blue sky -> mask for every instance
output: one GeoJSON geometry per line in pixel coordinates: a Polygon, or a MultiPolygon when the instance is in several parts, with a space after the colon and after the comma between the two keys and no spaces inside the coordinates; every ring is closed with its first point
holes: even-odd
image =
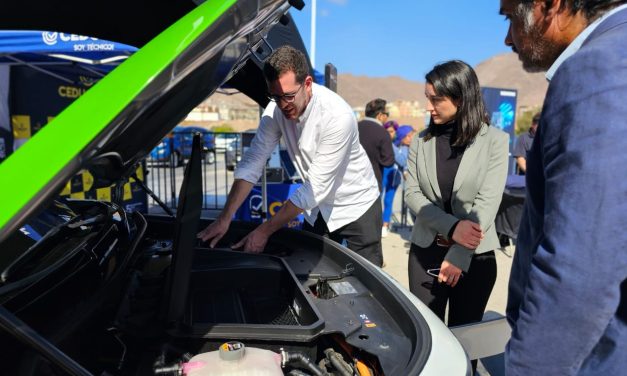
{"type": "MultiPolygon", "coordinates": [[[[499,0],[317,0],[316,69],[323,71],[325,63],[332,62],[337,68],[339,73],[348,73],[378,77],[396,75],[415,81],[424,81],[424,76],[436,63],[454,58],[463,60],[473,66],[495,55],[512,51],[503,42],[508,25],[502,16],[498,15],[499,0]]],[[[310,51],[311,0],[305,0],[307,6],[301,11],[291,11],[308,51],[310,51]]]]}

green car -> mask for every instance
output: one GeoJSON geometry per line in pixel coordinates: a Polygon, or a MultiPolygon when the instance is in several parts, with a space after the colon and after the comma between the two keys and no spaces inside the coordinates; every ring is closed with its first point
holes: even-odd
{"type": "Polygon", "coordinates": [[[114,189],[110,202],[91,200],[56,200],[68,180],[83,169],[91,172],[94,187],[122,186],[132,178],[141,161],[185,115],[223,84],[236,88],[264,106],[267,102],[260,64],[272,47],[265,38],[270,30],[293,22],[286,14],[292,5],[301,7],[298,1],[270,0],[228,0],[151,2],[114,0],[86,13],[73,2],[40,1],[10,4],[0,17],[0,27],[58,30],[117,41],[142,48],[86,92],[0,165],[0,364],[3,374],[20,375],[284,375],[470,375],[468,357],[454,335],[420,302],[382,270],[335,242],[301,231],[285,229],[273,234],[263,255],[234,252],[228,246],[254,228],[253,224],[235,222],[215,250],[197,242],[196,233],[211,221],[201,217],[202,181],[199,177],[202,149],[198,136],[186,170],[176,215],[155,215],[126,211],[122,205],[122,189],[114,189]]]}

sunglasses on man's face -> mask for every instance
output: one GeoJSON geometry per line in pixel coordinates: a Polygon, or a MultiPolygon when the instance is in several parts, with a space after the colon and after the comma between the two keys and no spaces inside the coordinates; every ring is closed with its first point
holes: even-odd
{"type": "Polygon", "coordinates": [[[302,83],[299,88],[295,91],[292,93],[282,94],[284,95],[269,94],[267,95],[269,100],[275,102],[279,103],[277,102],[283,101],[286,103],[291,103],[295,101],[296,96],[300,90],[304,85],[302,83]]]}

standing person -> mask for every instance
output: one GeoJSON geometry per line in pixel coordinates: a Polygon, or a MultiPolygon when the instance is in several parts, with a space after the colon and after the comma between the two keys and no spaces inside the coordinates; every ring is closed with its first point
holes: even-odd
{"type": "Polygon", "coordinates": [[[506,349],[506,370],[509,375],[624,375],[627,369],[627,239],[627,104],[627,6],[624,0],[575,1],[571,0],[538,1],[501,0],[500,11],[510,22],[505,44],[512,47],[528,71],[548,70],[546,75],[550,82],[537,132],[527,159],[526,187],[527,193],[510,279],[507,316],[512,328],[512,335],[506,349]]]}
{"type": "Polygon", "coordinates": [[[425,94],[431,119],[427,129],[412,141],[409,154],[405,199],[408,206],[416,215],[416,221],[412,230],[408,269],[410,290],[444,321],[447,302],[449,303],[448,325],[452,326],[481,321],[496,278],[496,263],[493,249],[500,247],[494,226],[494,222],[507,178],[509,135],[489,124],[477,77],[473,69],[464,62],[453,60],[435,66],[426,76],[425,94]]]}
{"type": "Polygon", "coordinates": [[[365,110],[365,117],[358,124],[360,143],[365,150],[372,165],[381,192],[382,190],[382,173],[384,167],[388,167],[394,164],[394,153],[391,140],[387,132],[383,127],[383,123],[388,120],[389,114],[386,110],[386,101],[378,98],[367,103],[365,110]]]}
{"type": "Polygon", "coordinates": [[[533,141],[541,115],[540,111],[533,116],[530,127],[528,131],[522,134],[517,138],[515,146],[513,150],[513,156],[516,160],[518,173],[520,175],[525,175],[526,169],[526,161],[527,155],[532,145],[533,141]]]}
{"type": "Polygon", "coordinates": [[[262,174],[263,167],[282,136],[286,142],[288,152],[303,180],[302,186],[293,193],[275,216],[260,225],[233,247],[250,252],[262,252],[270,235],[304,211],[306,222],[304,228],[339,242],[346,240],[348,248],[363,256],[376,265],[381,266],[382,256],[380,237],[381,217],[381,207],[376,179],[369,160],[359,141],[356,119],[351,108],[341,97],[324,87],[313,83],[305,55],[292,47],[284,46],[275,50],[264,64],[263,70],[271,101],[264,111],[254,140],[235,171],[235,179],[223,210],[215,221],[197,235],[204,241],[210,241],[210,246],[214,247],[227,231],[233,216],[262,174]]]}
{"type": "MultiPolygon", "coordinates": [[[[404,174],[406,169],[410,143],[415,132],[412,126],[406,125],[402,125],[394,134],[394,142],[395,164],[384,169],[383,174],[383,218],[382,237],[386,237],[389,233],[389,227],[393,206],[394,198],[398,187],[404,178],[404,174]]],[[[389,126],[385,129],[393,128],[389,121],[384,126],[389,126]]]]}

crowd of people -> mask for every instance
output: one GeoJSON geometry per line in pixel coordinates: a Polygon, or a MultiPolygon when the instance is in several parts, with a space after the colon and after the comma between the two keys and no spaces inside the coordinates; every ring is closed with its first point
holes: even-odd
{"type": "MultiPolygon", "coordinates": [[[[365,117],[358,123],[349,105],[337,94],[313,82],[305,56],[291,47],[277,48],[263,65],[271,102],[264,111],[254,142],[235,172],[235,180],[222,214],[197,236],[213,246],[226,234],[232,217],[259,178],[266,160],[282,136],[304,182],[277,213],[234,246],[249,252],[262,252],[269,236],[301,212],[305,215],[304,229],[339,241],[377,266],[383,266],[381,237],[389,234],[393,197],[404,181],[404,199],[415,216],[409,253],[408,272],[410,290],[450,326],[480,321],[496,279],[495,249],[500,246],[494,223],[504,190],[509,162],[509,136],[489,123],[476,74],[470,65],[456,59],[435,65],[425,77],[425,95],[430,121],[421,133],[389,119],[385,99],[374,99],[366,105],[365,117]]],[[[627,50],[622,48],[627,32],[627,1],[613,0],[582,1],[574,0],[500,0],[500,11],[511,24],[504,42],[516,52],[528,72],[545,71],[550,84],[541,115],[535,116],[530,131],[520,137],[513,154],[520,173],[526,174],[527,194],[510,278],[507,317],[513,331],[505,352],[507,375],[532,375],[621,374],[627,367],[627,257],[621,247],[627,242],[623,224],[627,223],[627,126],[627,63],[627,50]]]]}

